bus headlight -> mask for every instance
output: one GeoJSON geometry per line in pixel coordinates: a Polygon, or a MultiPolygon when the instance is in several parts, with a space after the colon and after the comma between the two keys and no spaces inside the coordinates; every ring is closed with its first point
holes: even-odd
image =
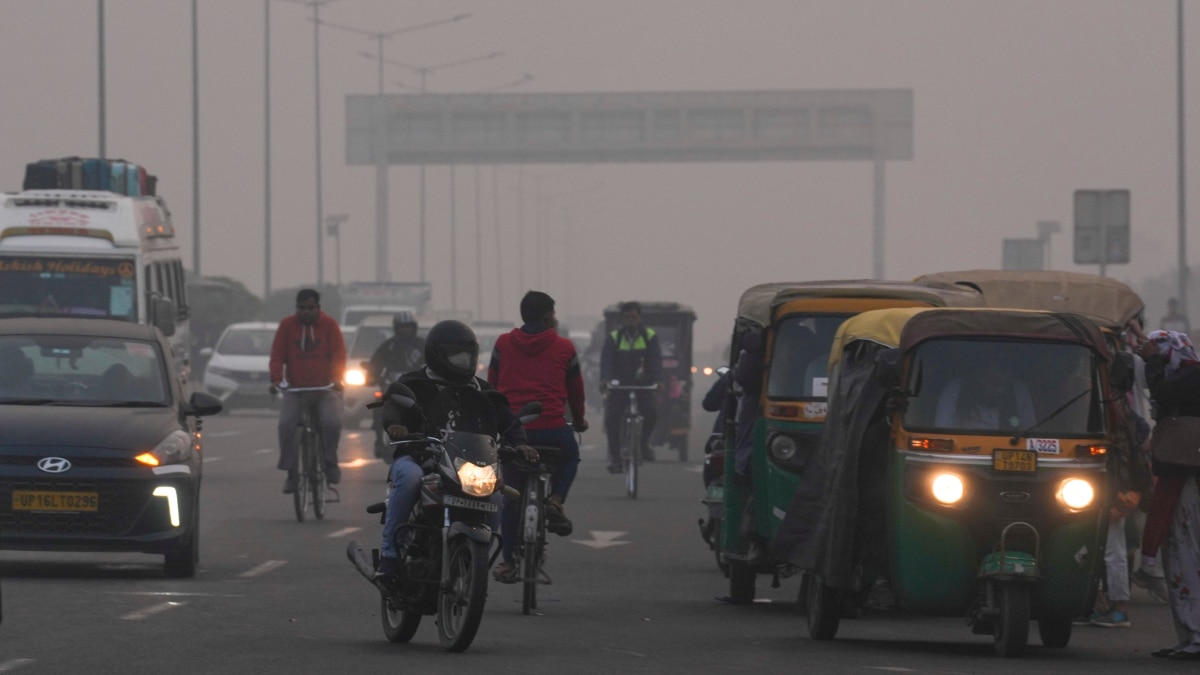
{"type": "Polygon", "coordinates": [[[940,503],[946,505],[954,505],[961,501],[965,493],[965,488],[962,479],[957,475],[949,473],[944,473],[935,476],[931,484],[931,491],[935,499],[940,503]]]}
{"type": "Polygon", "coordinates": [[[497,477],[495,465],[479,466],[470,462],[458,460],[462,462],[457,468],[457,476],[464,492],[470,495],[478,497],[485,497],[491,495],[495,489],[497,482],[497,477]]]}
{"type": "Polygon", "coordinates": [[[788,462],[796,456],[798,449],[797,441],[791,436],[784,434],[776,434],[771,439],[768,445],[769,452],[776,461],[783,462],[788,462]]]}
{"type": "Polygon", "coordinates": [[[1094,488],[1087,480],[1076,478],[1071,478],[1063,481],[1060,485],[1056,495],[1057,500],[1067,509],[1074,512],[1080,511],[1088,507],[1093,503],[1095,496],[1094,488]]]}

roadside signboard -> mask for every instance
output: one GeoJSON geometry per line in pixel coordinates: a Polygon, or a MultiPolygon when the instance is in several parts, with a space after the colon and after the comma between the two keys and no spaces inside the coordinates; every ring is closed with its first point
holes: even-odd
{"type": "Polygon", "coordinates": [[[1079,264],[1124,264],[1130,261],[1130,190],[1077,190],[1074,194],[1074,263],[1079,264]]]}

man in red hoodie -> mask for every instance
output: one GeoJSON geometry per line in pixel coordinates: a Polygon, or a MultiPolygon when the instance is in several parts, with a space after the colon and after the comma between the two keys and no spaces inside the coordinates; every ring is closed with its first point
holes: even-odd
{"type": "Polygon", "coordinates": [[[334,319],[320,310],[319,293],[313,289],[302,289],[297,293],[295,314],[281,320],[275,335],[270,355],[269,368],[272,392],[286,391],[281,401],[278,431],[280,448],[279,469],[287,471],[283,492],[289,494],[295,491],[298,456],[296,430],[301,421],[304,398],[315,397],[320,424],[323,434],[327,478],[332,485],[340,481],[337,451],[342,426],[341,415],[343,407],[341,387],[346,361],[346,351],[340,327],[334,319]],[[325,387],[330,385],[334,387],[325,391],[288,393],[286,389],[325,387]]]}
{"type": "MultiPolygon", "coordinates": [[[[580,457],[575,431],[582,432],[589,428],[585,416],[584,388],[579,360],[573,342],[558,335],[554,301],[548,294],[530,290],[521,301],[521,314],[524,325],[498,338],[492,353],[487,381],[506,397],[515,412],[528,402],[539,401],[544,406],[539,417],[525,426],[529,444],[561,448],[562,461],[551,476],[550,494],[547,500],[547,529],[563,537],[571,533],[573,527],[563,510],[563,504],[576,474],[580,457]],[[568,404],[573,422],[568,426],[565,415],[568,404]]],[[[513,570],[513,547],[519,528],[519,509],[505,508],[502,519],[503,549],[504,562],[495,570],[497,578],[510,577],[513,570]]],[[[505,484],[523,491],[527,476],[517,467],[507,464],[502,466],[505,484]]]]}

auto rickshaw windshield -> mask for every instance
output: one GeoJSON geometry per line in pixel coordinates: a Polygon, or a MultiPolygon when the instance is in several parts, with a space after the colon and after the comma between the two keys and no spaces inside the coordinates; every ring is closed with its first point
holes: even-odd
{"type": "Polygon", "coordinates": [[[937,339],[918,345],[911,358],[907,387],[910,396],[903,420],[907,429],[962,431],[1023,435],[1027,432],[1048,436],[1090,436],[1105,433],[1098,372],[1093,352],[1082,345],[1038,342],[1006,342],[971,340],[937,339]]]}
{"type": "Polygon", "coordinates": [[[776,326],[770,366],[768,376],[768,397],[772,399],[790,399],[823,398],[827,397],[828,365],[831,345],[839,327],[851,314],[826,314],[818,315],[794,314],[783,318],[776,326]]]}

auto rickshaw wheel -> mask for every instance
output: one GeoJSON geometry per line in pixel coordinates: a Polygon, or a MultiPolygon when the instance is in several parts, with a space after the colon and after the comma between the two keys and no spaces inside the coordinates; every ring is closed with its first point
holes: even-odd
{"type": "Polygon", "coordinates": [[[1030,588],[1026,583],[999,583],[1000,614],[994,626],[994,640],[997,653],[1002,657],[1016,657],[1022,654],[1028,642],[1029,626],[1031,619],[1030,588]]]}
{"type": "Polygon", "coordinates": [[[805,601],[805,611],[810,637],[817,640],[830,640],[834,638],[839,627],[840,619],[840,604],[837,590],[827,586],[819,576],[812,574],[807,574],[802,585],[807,589],[805,601]]]}
{"type": "Polygon", "coordinates": [[[1041,641],[1044,646],[1052,648],[1063,648],[1067,646],[1070,640],[1072,632],[1072,616],[1064,617],[1044,617],[1038,620],[1038,630],[1041,641]]]}

